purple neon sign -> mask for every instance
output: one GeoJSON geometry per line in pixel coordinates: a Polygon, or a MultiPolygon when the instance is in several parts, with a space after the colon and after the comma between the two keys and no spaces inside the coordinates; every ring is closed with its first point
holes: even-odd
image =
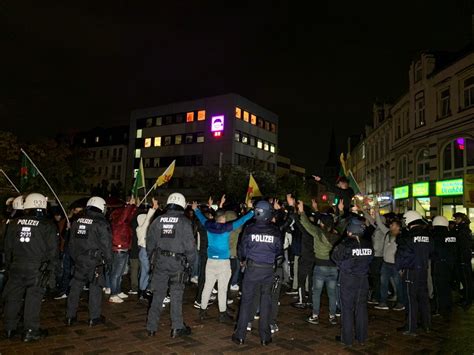
{"type": "Polygon", "coordinates": [[[224,129],[224,115],[219,115],[217,116],[212,116],[211,121],[211,132],[222,132],[224,129]]]}

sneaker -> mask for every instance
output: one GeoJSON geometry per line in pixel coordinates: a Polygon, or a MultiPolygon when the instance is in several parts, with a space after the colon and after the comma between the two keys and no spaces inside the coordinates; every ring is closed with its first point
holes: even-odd
{"type": "Polygon", "coordinates": [[[66,293],[61,293],[61,294],[53,298],[56,300],[66,299],[68,296],[67,297],[66,293]]]}
{"type": "Polygon", "coordinates": [[[212,290],[212,294],[215,295],[219,292],[214,288],[212,290]]]}
{"type": "Polygon", "coordinates": [[[85,285],[84,284],[83,289],[84,291],[88,291],[89,289],[89,287],[85,285]]]}
{"type": "Polygon", "coordinates": [[[163,301],[164,304],[166,304],[170,303],[170,296],[166,296],[163,301]]]}
{"type": "Polygon", "coordinates": [[[337,325],[337,320],[335,315],[330,315],[329,318],[329,323],[332,325],[337,325]]]}
{"type": "Polygon", "coordinates": [[[138,293],[138,291],[132,289],[128,291],[128,294],[131,295],[137,295],[138,293]]]}
{"type": "Polygon", "coordinates": [[[116,295],[122,299],[125,299],[129,297],[128,295],[123,292],[121,292],[118,294],[116,295]]]}
{"type": "Polygon", "coordinates": [[[227,299],[227,305],[230,305],[234,303],[234,300],[232,299],[227,299]]]}
{"type": "Polygon", "coordinates": [[[341,315],[341,311],[338,307],[336,310],[336,315],[335,313],[336,317],[340,317],[341,315]]]}
{"type": "Polygon", "coordinates": [[[193,307],[197,309],[201,309],[201,304],[197,301],[195,301],[193,305],[193,307]]]}
{"type": "Polygon", "coordinates": [[[319,324],[319,316],[317,315],[312,315],[306,319],[307,322],[312,324],[316,324],[315,325],[319,324]]]}
{"type": "Polygon", "coordinates": [[[370,299],[366,302],[369,304],[370,304],[374,305],[380,303],[374,299],[370,299]]]}
{"type": "Polygon", "coordinates": [[[390,302],[395,302],[397,299],[396,295],[393,295],[386,300],[390,302]]]}
{"type": "Polygon", "coordinates": [[[392,308],[395,311],[401,311],[405,310],[405,306],[402,304],[397,304],[396,306],[392,308]]]}
{"type": "Polygon", "coordinates": [[[122,303],[124,302],[122,298],[121,299],[118,295],[114,295],[110,297],[109,300],[110,303],[122,303]]]}
{"type": "Polygon", "coordinates": [[[306,303],[300,302],[293,302],[295,303],[291,303],[291,306],[298,309],[305,309],[306,307],[306,303]]]}
{"type": "Polygon", "coordinates": [[[274,324],[270,324],[271,335],[272,334],[273,334],[279,331],[279,328],[277,324],[276,323],[274,324]]]}
{"type": "Polygon", "coordinates": [[[193,276],[190,280],[191,283],[198,284],[198,278],[197,276],[193,276]]]}
{"type": "Polygon", "coordinates": [[[231,285],[230,288],[231,291],[239,291],[240,288],[239,285],[235,284],[237,285],[231,285]]]}
{"type": "Polygon", "coordinates": [[[285,292],[287,295],[298,295],[298,290],[296,289],[291,289],[285,292]]]}
{"type": "Polygon", "coordinates": [[[260,319],[260,314],[261,313],[257,312],[254,317],[255,321],[256,320],[260,319]]]}
{"type": "Polygon", "coordinates": [[[110,295],[111,293],[111,288],[104,288],[103,290],[106,295],[110,295]]]}
{"type": "Polygon", "coordinates": [[[252,329],[252,322],[248,322],[246,329],[249,333],[252,329]]]}
{"type": "Polygon", "coordinates": [[[211,295],[209,299],[210,302],[211,300],[213,303],[216,299],[217,298],[216,295],[212,294],[211,295]]]}
{"type": "Polygon", "coordinates": [[[384,310],[389,310],[389,306],[388,308],[387,304],[383,303],[378,303],[380,304],[375,305],[374,309],[375,307],[375,309],[384,310]]]}

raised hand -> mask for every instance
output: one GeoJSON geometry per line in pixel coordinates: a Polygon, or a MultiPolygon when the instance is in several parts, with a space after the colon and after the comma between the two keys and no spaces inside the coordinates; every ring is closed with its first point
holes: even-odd
{"type": "Polygon", "coordinates": [[[213,200],[211,195],[208,200],[208,205],[210,208],[213,204],[213,200]]]}
{"type": "Polygon", "coordinates": [[[196,210],[198,206],[198,202],[197,201],[193,201],[191,206],[193,210],[196,210]]]}
{"type": "Polygon", "coordinates": [[[281,208],[281,204],[280,206],[279,201],[278,199],[274,199],[273,204],[274,211],[275,210],[280,210],[281,208]]]}
{"type": "Polygon", "coordinates": [[[316,200],[317,199],[312,199],[311,201],[313,210],[317,212],[318,210],[318,204],[316,200]]]}
{"type": "Polygon", "coordinates": [[[153,197],[152,200],[152,208],[156,210],[160,207],[159,206],[158,200],[153,197]]]}
{"type": "Polygon", "coordinates": [[[313,175],[313,178],[316,179],[314,180],[318,182],[321,181],[321,177],[319,176],[313,175]]]}
{"type": "Polygon", "coordinates": [[[223,206],[226,200],[225,195],[226,194],[223,194],[220,201],[219,206],[219,208],[223,208],[223,206]]]}
{"type": "Polygon", "coordinates": [[[338,210],[341,212],[345,211],[344,210],[344,203],[343,199],[340,199],[338,203],[338,210]]]}
{"type": "Polygon", "coordinates": [[[302,200],[298,200],[297,204],[297,208],[299,213],[303,213],[304,211],[304,204],[302,200]]]}

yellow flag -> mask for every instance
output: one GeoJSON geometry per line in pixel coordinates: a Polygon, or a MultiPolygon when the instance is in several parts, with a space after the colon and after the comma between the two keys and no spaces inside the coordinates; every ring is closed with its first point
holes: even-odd
{"type": "Polygon", "coordinates": [[[155,182],[155,187],[161,186],[162,185],[170,181],[173,175],[175,167],[175,160],[173,160],[173,161],[166,170],[165,170],[163,174],[158,177],[156,183],[155,182]]]}
{"type": "Polygon", "coordinates": [[[346,162],[344,157],[344,153],[342,153],[341,152],[340,157],[341,169],[342,167],[341,172],[345,175],[343,176],[348,176],[348,171],[346,166],[346,162]]]}
{"type": "Polygon", "coordinates": [[[250,174],[249,183],[246,196],[246,203],[254,197],[262,196],[262,194],[255,180],[252,175],[253,174],[250,174]]]}

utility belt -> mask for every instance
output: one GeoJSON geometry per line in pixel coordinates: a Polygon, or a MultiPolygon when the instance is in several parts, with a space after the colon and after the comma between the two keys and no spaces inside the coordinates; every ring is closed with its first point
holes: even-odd
{"type": "Polygon", "coordinates": [[[175,259],[182,258],[186,258],[186,255],[183,253],[177,253],[166,250],[164,250],[158,249],[158,253],[163,256],[172,257],[177,258],[175,259]]]}
{"type": "Polygon", "coordinates": [[[274,268],[274,264],[261,264],[257,263],[252,260],[247,260],[247,265],[248,267],[252,267],[266,269],[272,269],[274,268]]]}

